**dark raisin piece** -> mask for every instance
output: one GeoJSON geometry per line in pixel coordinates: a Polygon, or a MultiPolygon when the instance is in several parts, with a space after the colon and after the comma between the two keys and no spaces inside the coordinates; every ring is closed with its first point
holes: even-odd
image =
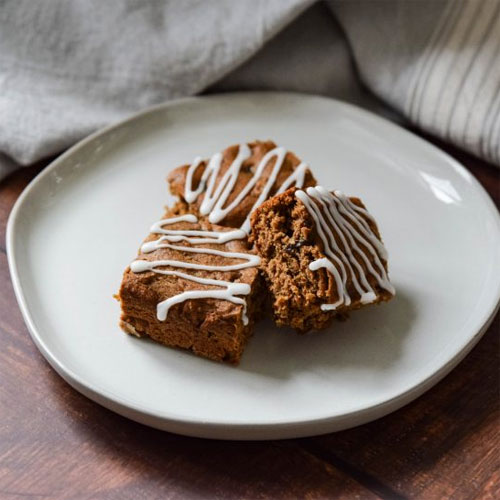
{"type": "Polygon", "coordinates": [[[302,239],[297,241],[296,241],[285,246],[284,250],[288,253],[293,254],[298,253],[298,250],[307,243],[307,240],[302,239]]]}

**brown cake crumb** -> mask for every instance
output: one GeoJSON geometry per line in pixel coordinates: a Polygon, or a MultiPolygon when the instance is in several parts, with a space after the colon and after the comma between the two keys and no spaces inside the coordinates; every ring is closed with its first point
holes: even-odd
{"type": "MultiPolygon", "coordinates": [[[[384,288],[369,270],[367,262],[376,267],[375,257],[367,246],[358,242],[360,251],[365,255],[364,259],[358,251],[353,253],[361,271],[351,264],[352,271],[345,265],[347,275],[343,290],[350,297],[333,310],[323,310],[324,305],[337,303],[341,297],[338,291],[338,285],[333,274],[327,269],[323,267],[311,271],[310,264],[321,259],[328,259],[340,273],[340,266],[325,253],[325,245],[319,233],[320,229],[326,234],[325,228],[318,225],[305,205],[297,196],[298,189],[293,188],[267,201],[254,211],[251,218],[252,228],[250,239],[261,258],[261,266],[271,298],[274,319],[279,326],[290,326],[303,333],[312,329],[322,329],[329,325],[334,317],[344,318],[349,311],[360,308],[364,305],[361,295],[354,286],[354,281],[361,282],[360,274],[364,274],[373,292],[370,302],[375,303],[390,300],[393,295],[392,285],[386,283],[384,288]]],[[[339,227],[334,227],[326,215],[324,206],[312,197],[311,200],[323,216],[339,250],[335,253],[342,258],[347,258],[347,248],[341,237],[339,227]]],[[[371,235],[381,242],[377,226],[371,217],[360,213],[371,235]]],[[[359,208],[364,209],[362,202],[356,198],[350,198],[350,202],[359,208]]],[[[387,271],[387,262],[384,254],[379,259],[385,273],[387,271]]]]}

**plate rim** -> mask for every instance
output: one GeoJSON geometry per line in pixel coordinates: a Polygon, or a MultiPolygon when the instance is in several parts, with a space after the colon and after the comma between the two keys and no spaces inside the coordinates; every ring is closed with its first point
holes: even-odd
{"type": "Polygon", "coordinates": [[[451,354],[446,355],[447,360],[437,369],[417,383],[411,383],[396,396],[368,407],[353,409],[346,413],[325,417],[262,423],[226,422],[187,418],[177,415],[169,415],[152,411],[87,381],[57,357],[45,343],[32,317],[22,288],[16,259],[15,236],[17,222],[26,200],[39,183],[82,148],[120,128],[128,126],[135,121],[171,108],[202,101],[229,98],[249,98],[265,95],[271,97],[287,97],[323,100],[365,115],[417,140],[419,145],[442,157],[455,172],[468,180],[484,208],[497,218],[496,229],[500,235],[500,216],[491,198],[472,173],[450,155],[412,132],[372,112],[349,103],[328,97],[292,92],[264,91],[242,91],[183,98],[155,105],[133,114],[123,120],[100,129],[79,141],[56,158],[31,180],[16,201],[9,215],[6,232],[6,250],[10,274],[16,298],[24,320],[33,341],[43,356],[59,375],[76,390],[97,403],[128,418],[159,429],[197,437],[240,440],[281,439],[310,436],[350,428],[376,419],[395,411],[424,393],[450,372],[473,348],[488,328],[500,306],[500,279],[496,288],[496,299],[492,298],[488,308],[471,330],[476,332],[464,343],[455,344],[451,354]]]}

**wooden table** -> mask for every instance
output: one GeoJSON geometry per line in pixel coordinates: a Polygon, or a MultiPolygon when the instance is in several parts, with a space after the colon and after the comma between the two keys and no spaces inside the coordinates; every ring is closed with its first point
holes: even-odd
{"type": "MultiPolygon", "coordinates": [[[[478,345],[452,373],[419,399],[391,415],[361,427],[320,437],[272,442],[234,442],[212,441],[183,437],[151,429],[123,418],[99,406],[73,390],[48,365],[32,343],[17,306],[10,281],[4,244],[6,223],[10,209],[24,187],[45,164],[19,171],[0,183],[0,456],[0,499],[40,498],[55,499],[139,499],[240,498],[244,499],[341,498],[500,499],[499,315],[478,345]]],[[[499,205],[500,201],[500,170],[455,149],[438,144],[469,168],[499,205]]]]}

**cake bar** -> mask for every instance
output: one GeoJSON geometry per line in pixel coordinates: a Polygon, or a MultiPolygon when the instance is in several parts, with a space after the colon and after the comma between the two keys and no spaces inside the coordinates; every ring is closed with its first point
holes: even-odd
{"type": "Polygon", "coordinates": [[[270,295],[274,319],[279,326],[290,326],[301,332],[327,327],[334,317],[344,318],[348,312],[366,305],[390,300],[396,294],[387,274],[387,255],[375,221],[358,198],[350,198],[338,191],[331,192],[320,186],[303,189],[293,188],[267,201],[254,211],[251,218],[252,229],[250,239],[261,258],[261,266],[270,295]]]}
{"type": "Polygon", "coordinates": [[[120,324],[125,332],[139,337],[146,336],[164,345],[191,350],[194,354],[214,360],[238,363],[248,338],[251,334],[254,320],[261,303],[260,280],[258,271],[259,257],[249,250],[246,233],[239,229],[216,226],[205,220],[199,221],[195,214],[181,214],[178,207],[167,212],[164,217],[153,225],[136,258],[125,271],[118,296],[122,309],[120,324]]]}
{"type": "Polygon", "coordinates": [[[316,181],[307,165],[301,161],[292,153],[270,141],[256,141],[251,143],[232,146],[206,160],[196,157],[192,164],[182,166],[172,171],[167,178],[171,193],[179,197],[180,201],[186,205],[186,211],[208,219],[211,223],[234,228],[241,228],[248,233],[250,229],[249,217],[251,212],[267,199],[293,186],[302,188],[315,185],[316,181]]]}

